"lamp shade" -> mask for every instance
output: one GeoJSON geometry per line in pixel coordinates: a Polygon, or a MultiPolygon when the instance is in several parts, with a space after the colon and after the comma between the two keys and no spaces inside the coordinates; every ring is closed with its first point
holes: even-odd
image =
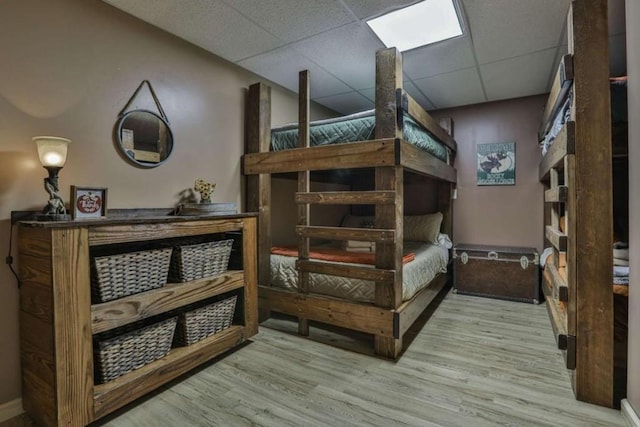
{"type": "Polygon", "coordinates": [[[66,138],[47,136],[37,136],[32,138],[36,142],[38,154],[41,164],[45,167],[63,167],[66,162],[68,145],[72,141],[66,138]]]}

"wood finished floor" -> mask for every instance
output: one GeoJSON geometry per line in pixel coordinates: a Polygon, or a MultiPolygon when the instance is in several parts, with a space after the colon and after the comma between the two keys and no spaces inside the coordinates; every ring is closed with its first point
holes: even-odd
{"type": "MultiPolygon", "coordinates": [[[[625,426],[621,412],[575,401],[561,355],[557,350],[544,306],[449,294],[422,327],[414,333],[412,341],[399,361],[393,362],[329,346],[282,331],[295,329],[295,324],[281,320],[270,320],[261,325],[260,332],[249,344],[191,375],[162,389],[151,397],[98,423],[104,426],[292,426],[530,426],[625,426]]],[[[365,352],[369,343],[355,339],[342,339],[336,334],[312,328],[317,339],[339,341],[365,352]]],[[[16,420],[8,426],[29,425],[16,420]]]]}

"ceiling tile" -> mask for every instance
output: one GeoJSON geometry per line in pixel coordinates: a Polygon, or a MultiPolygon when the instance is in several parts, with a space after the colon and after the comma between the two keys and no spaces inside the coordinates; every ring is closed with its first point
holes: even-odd
{"type": "Polygon", "coordinates": [[[260,25],[267,31],[287,42],[292,42],[356,21],[355,17],[343,6],[335,0],[315,0],[301,5],[299,0],[257,1],[253,0],[224,0],[233,8],[260,25]]]}
{"type": "Polygon", "coordinates": [[[319,96],[325,96],[348,92],[351,90],[347,85],[340,81],[304,56],[290,47],[284,47],[259,55],[237,62],[238,65],[297,93],[299,88],[299,71],[306,70],[310,70],[310,89],[312,98],[319,96]]]}
{"type": "Polygon", "coordinates": [[[478,61],[482,64],[513,57],[532,52],[544,50],[558,45],[568,10],[569,0],[463,0],[466,15],[472,35],[478,61]]]}
{"type": "Polygon", "coordinates": [[[178,2],[170,0],[149,0],[132,2],[128,0],[108,0],[109,3],[143,20],[159,27],[217,55],[232,62],[281,46],[283,42],[264,30],[220,0],[185,0],[178,2]]]}
{"type": "MultiPolygon", "coordinates": [[[[409,80],[405,78],[403,83],[405,91],[411,95],[424,109],[429,110],[435,109],[433,105],[424,95],[417,87],[416,85],[409,80]]],[[[375,88],[367,88],[359,91],[362,95],[366,97],[370,100],[375,104],[375,88]]]]}
{"type": "Polygon", "coordinates": [[[344,0],[344,3],[361,19],[375,17],[382,15],[397,9],[419,2],[421,0],[344,0]]]}
{"type": "Polygon", "coordinates": [[[406,79],[403,83],[405,91],[417,102],[426,110],[432,110],[436,108],[430,101],[420,90],[412,81],[406,79]]]}
{"type": "Polygon", "coordinates": [[[440,75],[412,81],[433,103],[435,108],[439,109],[457,106],[486,102],[479,76],[476,67],[440,75]]]}
{"type": "Polygon", "coordinates": [[[548,84],[557,50],[554,48],[535,53],[480,66],[481,75],[487,95],[489,101],[540,94],[548,92],[548,84]]]}
{"type": "Polygon", "coordinates": [[[475,61],[472,48],[468,37],[459,37],[408,51],[403,53],[403,71],[412,79],[417,79],[436,75],[472,67],[475,65],[475,61]]]}
{"type": "Polygon", "coordinates": [[[374,108],[374,102],[362,95],[358,92],[354,91],[352,92],[326,97],[319,98],[315,99],[316,102],[345,115],[367,110],[374,108]]]}
{"type": "Polygon", "coordinates": [[[336,76],[354,89],[363,89],[375,86],[375,52],[379,49],[384,47],[370,32],[359,24],[350,24],[328,32],[323,33],[293,44],[291,46],[336,76]]]}

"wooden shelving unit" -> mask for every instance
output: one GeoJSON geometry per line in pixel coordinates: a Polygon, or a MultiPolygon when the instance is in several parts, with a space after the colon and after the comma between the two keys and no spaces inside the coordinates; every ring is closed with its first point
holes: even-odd
{"type": "Polygon", "coordinates": [[[171,380],[238,345],[257,333],[257,294],[256,213],[220,217],[126,217],[87,222],[24,222],[20,223],[19,256],[21,284],[21,350],[23,381],[23,407],[37,423],[48,426],[84,426],[112,412],[171,380]],[[140,242],[232,232],[238,231],[242,234],[242,270],[230,270],[218,276],[200,279],[185,283],[171,283],[161,288],[98,304],[91,304],[91,252],[95,246],[136,244],[140,242]],[[104,384],[94,383],[94,360],[93,341],[94,335],[177,309],[227,292],[236,292],[242,294],[239,319],[230,328],[189,346],[175,348],[166,356],[104,384]]]}

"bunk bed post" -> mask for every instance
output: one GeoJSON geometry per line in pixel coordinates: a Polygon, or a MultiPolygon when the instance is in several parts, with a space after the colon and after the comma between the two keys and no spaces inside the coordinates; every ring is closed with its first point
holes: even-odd
{"type": "MultiPolygon", "coordinates": [[[[250,212],[259,212],[257,249],[258,263],[258,284],[264,286],[270,286],[270,259],[271,237],[271,217],[270,213],[271,197],[271,174],[258,174],[256,175],[246,175],[246,210],[250,212]]],[[[247,101],[246,153],[254,153],[269,152],[271,136],[271,88],[263,83],[257,83],[250,86],[247,101]]],[[[265,320],[270,314],[262,308],[260,312],[260,320],[265,320]]]]}
{"type": "MultiPolygon", "coordinates": [[[[446,181],[438,182],[438,211],[442,213],[443,217],[441,229],[442,232],[448,235],[453,239],[453,193],[455,186],[455,184],[446,181]]],[[[453,121],[451,117],[444,117],[439,119],[438,118],[438,123],[449,136],[453,137],[453,121]]],[[[455,152],[450,156],[450,149],[447,149],[447,159],[449,164],[453,164],[455,152]]]]}
{"type": "Polygon", "coordinates": [[[573,223],[575,227],[575,251],[571,261],[575,261],[576,299],[576,369],[574,373],[576,397],[580,400],[605,406],[613,406],[613,296],[611,291],[612,277],[612,173],[608,40],[608,9],[607,0],[573,0],[569,15],[569,51],[574,57],[574,87],[573,106],[575,125],[575,192],[576,196],[573,223]]]}
{"type": "MultiPolygon", "coordinates": [[[[299,107],[298,116],[299,120],[298,131],[298,148],[308,148],[310,144],[309,124],[310,118],[310,86],[309,82],[310,74],[308,70],[304,70],[299,73],[299,107]]],[[[309,261],[309,251],[310,245],[308,236],[299,235],[298,240],[298,259],[302,261],[309,261]]],[[[302,203],[298,205],[298,225],[306,227],[310,225],[310,205],[307,203],[302,203]]],[[[310,190],[310,170],[298,171],[298,186],[297,191],[300,193],[308,193],[310,190]]],[[[298,292],[305,294],[309,294],[309,271],[298,270],[298,292]]],[[[298,333],[305,336],[309,335],[309,323],[308,319],[302,317],[298,317],[298,333]]]]}
{"type": "MultiPolygon", "coordinates": [[[[388,308],[398,308],[402,302],[403,199],[403,170],[401,166],[375,167],[375,191],[395,191],[395,202],[390,205],[377,205],[375,209],[375,226],[379,229],[395,229],[395,242],[376,245],[376,268],[383,269],[395,270],[394,283],[382,282],[376,282],[375,295],[375,302],[377,306],[388,308]]],[[[398,116],[400,107],[397,102],[397,90],[402,89],[403,79],[401,53],[395,48],[381,50],[376,53],[376,91],[375,95],[376,109],[376,124],[375,135],[376,139],[387,138],[395,138],[397,142],[402,138],[402,130],[399,124],[398,116]]],[[[402,348],[402,338],[387,337],[375,335],[375,354],[396,359],[402,348]]]]}

